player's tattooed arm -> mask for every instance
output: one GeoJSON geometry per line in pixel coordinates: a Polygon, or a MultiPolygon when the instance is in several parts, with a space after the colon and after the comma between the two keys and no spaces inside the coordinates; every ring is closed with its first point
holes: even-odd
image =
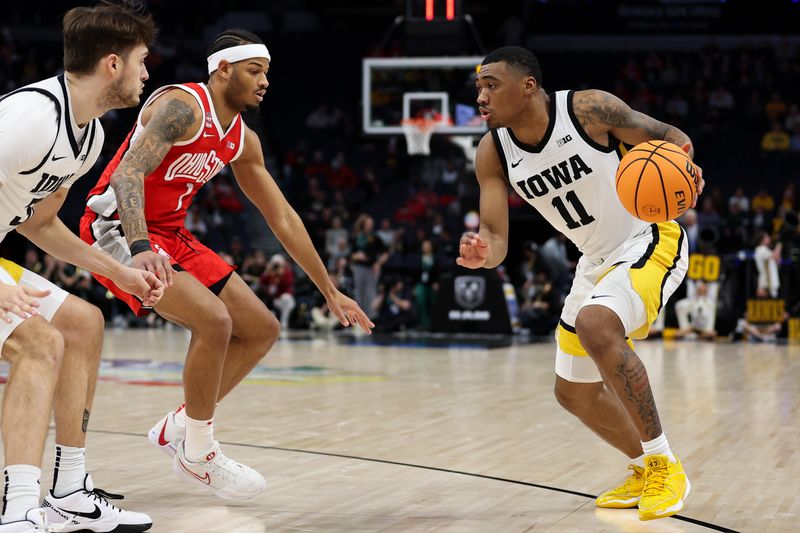
{"type": "Polygon", "coordinates": [[[193,107],[177,98],[172,98],[161,105],[154,113],[130,149],[125,155],[110,179],[116,195],[118,210],[123,229],[129,244],[139,240],[148,240],[148,234],[144,209],[144,179],[158,167],[174,143],[182,138],[197,121],[193,107]]]}
{"type": "MultiPolygon", "coordinates": [[[[598,90],[575,91],[573,98],[573,110],[583,129],[592,137],[606,133],[610,133],[623,142],[634,145],[650,140],[665,140],[681,147],[687,144],[692,144],[690,138],[678,128],[657,120],[643,113],[631,109],[627,104],[617,97],[607,92],[598,90]]],[[[694,156],[693,147],[689,149],[690,158],[694,156]]]]}

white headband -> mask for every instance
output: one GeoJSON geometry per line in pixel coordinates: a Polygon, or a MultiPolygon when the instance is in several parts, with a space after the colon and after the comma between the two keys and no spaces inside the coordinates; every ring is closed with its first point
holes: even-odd
{"type": "Polygon", "coordinates": [[[208,71],[209,75],[219,68],[219,63],[223,60],[233,63],[252,58],[258,58],[265,57],[271,61],[271,57],[267,48],[264,44],[247,44],[228,48],[218,51],[208,57],[208,71]]]}

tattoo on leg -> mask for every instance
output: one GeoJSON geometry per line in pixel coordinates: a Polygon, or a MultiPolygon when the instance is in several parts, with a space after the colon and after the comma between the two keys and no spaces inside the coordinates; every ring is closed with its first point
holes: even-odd
{"type": "Polygon", "coordinates": [[[86,408],[83,413],[82,430],[85,434],[87,431],[90,414],[90,413],[86,408]]]}
{"type": "Polygon", "coordinates": [[[638,408],[638,414],[645,432],[652,439],[658,437],[662,431],[659,417],[645,367],[641,361],[627,345],[621,352],[622,360],[616,367],[616,373],[621,379],[626,398],[638,408]]]}

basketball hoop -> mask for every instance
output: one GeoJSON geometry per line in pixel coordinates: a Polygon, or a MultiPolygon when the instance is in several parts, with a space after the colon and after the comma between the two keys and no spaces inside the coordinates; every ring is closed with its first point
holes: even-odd
{"type": "Polygon", "coordinates": [[[430,141],[433,133],[436,128],[442,121],[438,118],[410,118],[402,120],[401,124],[407,144],[407,153],[410,155],[430,155],[430,141]]]}

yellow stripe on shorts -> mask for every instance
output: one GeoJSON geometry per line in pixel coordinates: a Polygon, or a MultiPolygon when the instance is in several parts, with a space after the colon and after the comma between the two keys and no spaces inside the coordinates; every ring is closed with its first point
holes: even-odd
{"type": "Polygon", "coordinates": [[[634,338],[644,338],[649,330],[650,325],[655,321],[663,304],[663,288],[671,271],[675,268],[680,258],[684,234],[678,223],[670,221],[653,225],[653,239],[643,256],[634,264],[630,267],[629,272],[633,289],[638,293],[644,303],[647,316],[647,323],[630,335],[634,338]]]}
{"type": "Polygon", "coordinates": [[[22,267],[13,262],[3,258],[0,258],[0,267],[4,270],[13,278],[16,283],[19,283],[23,274],[24,270],[22,267]]]}
{"type": "MultiPolygon", "coordinates": [[[[574,327],[568,325],[561,320],[556,331],[556,336],[559,348],[565,353],[574,356],[588,356],[588,353],[581,344],[578,336],[575,331],[574,327]]],[[[633,350],[634,346],[630,338],[625,340],[633,350]]]]}

